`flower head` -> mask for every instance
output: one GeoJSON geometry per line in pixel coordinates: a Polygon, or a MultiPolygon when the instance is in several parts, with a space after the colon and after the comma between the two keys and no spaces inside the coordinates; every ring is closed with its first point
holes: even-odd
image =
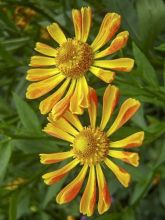
{"type": "Polygon", "coordinates": [[[67,159],[71,159],[65,166],[55,171],[43,175],[44,182],[49,185],[56,183],[71,171],[76,166],[80,168],[80,171],[76,178],[71,181],[57,196],[56,200],[60,204],[69,202],[75,198],[81,189],[86,175],[88,174],[88,180],[80,202],[80,212],[85,215],[91,216],[94,211],[96,200],[96,190],[97,192],[96,181],[98,188],[98,212],[101,214],[108,210],[111,204],[111,199],[107,183],[103,171],[103,165],[110,169],[121,183],[123,185],[127,188],[130,181],[130,174],[125,170],[113,162],[112,158],[116,158],[136,167],[139,165],[139,157],[138,153],[128,151],[129,148],[137,147],[142,144],[144,136],[144,132],[141,131],[133,134],[122,139],[113,141],[112,134],[118,130],[122,126],[136,113],[140,106],[139,101],[131,98],[127,99],[121,106],[118,114],[116,118],[109,128],[105,129],[118,101],[119,95],[119,91],[117,87],[109,85],[105,91],[103,98],[103,106],[101,122],[99,126],[96,126],[97,104],[97,97],[95,91],[91,87],[89,93],[89,99],[90,105],[88,108],[88,112],[90,121],[90,125],[84,126],[82,124],[76,115],[72,115],[70,111],[66,111],[60,119],[54,121],[51,113],[49,116],[49,121],[50,121],[44,129],[45,132],[57,138],[70,142],[70,150],[66,152],[62,152],[47,154],[40,154],[41,163],[46,164],[53,164],[67,159]],[[122,147],[125,150],[121,150],[122,147]]]}
{"type": "Polygon", "coordinates": [[[35,82],[28,86],[26,97],[30,99],[35,99],[45,95],[52,90],[52,94],[40,102],[40,110],[42,114],[46,114],[52,110],[52,112],[54,119],[58,119],[66,110],[69,106],[70,111],[75,114],[82,114],[84,108],[88,108],[89,104],[88,97],[89,93],[89,89],[87,81],[87,72],[89,71],[102,80],[107,83],[112,82],[115,76],[114,70],[126,72],[130,72],[134,64],[133,59],[127,58],[123,58],[107,60],[101,59],[116,52],[125,46],[128,38],[128,32],[124,31],[120,33],[113,40],[112,39],[120,27],[121,17],[115,13],[107,13],[103,20],[99,31],[92,44],[87,43],[89,32],[91,27],[92,15],[91,7],[85,7],[80,10],[74,9],[72,11],[73,22],[75,31],[75,38],[67,38],[57,23],[54,23],[48,26],[47,29],[50,35],[59,45],[59,47],[54,48],[42,43],[37,42],[35,50],[43,56],[36,55],[31,57],[30,66],[33,68],[27,71],[27,80],[35,82]],[[110,41],[111,40],[111,42],[106,49],[100,49],[110,41]]]}

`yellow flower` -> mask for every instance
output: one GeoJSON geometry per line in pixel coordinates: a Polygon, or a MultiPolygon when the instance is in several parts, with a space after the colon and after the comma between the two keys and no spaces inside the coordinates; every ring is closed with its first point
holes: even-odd
{"type": "Polygon", "coordinates": [[[105,60],[101,59],[106,56],[113,54],[125,46],[129,35],[127,31],[124,31],[118,34],[105,49],[101,49],[105,44],[109,42],[119,29],[121,21],[120,15],[113,13],[107,13],[103,20],[99,31],[91,45],[86,42],[88,37],[91,26],[92,12],[90,7],[85,7],[80,9],[82,10],[73,9],[72,14],[75,32],[75,39],[67,38],[57,23],[54,23],[48,26],[47,29],[51,37],[59,44],[59,48],[54,48],[39,42],[36,45],[35,50],[43,55],[42,56],[36,55],[31,57],[30,66],[34,67],[27,72],[27,80],[32,81],[36,81],[29,85],[27,90],[26,97],[29,99],[36,99],[52,91],[52,94],[46,98],[41,102],[39,107],[42,114],[46,114],[52,110],[53,116],[56,119],[64,113],[68,107],[73,114],[83,114],[83,109],[89,106],[88,96],[89,90],[86,77],[88,71],[89,71],[102,80],[107,83],[111,83],[115,76],[114,70],[118,71],[129,72],[133,68],[134,60],[130,58],[124,58],[105,60]]]}
{"type": "Polygon", "coordinates": [[[90,126],[83,126],[77,116],[68,111],[66,111],[60,119],[54,121],[50,112],[49,119],[50,123],[44,128],[45,132],[57,138],[70,142],[71,149],[66,152],[62,152],[47,154],[40,154],[41,163],[46,164],[52,164],[67,159],[71,159],[65,166],[55,171],[43,175],[44,182],[49,185],[53,184],[59,181],[73,169],[77,166],[81,169],[78,175],[58,194],[56,199],[59,204],[67,203],[74,199],[81,189],[83,182],[89,170],[89,175],[87,183],[80,202],[80,212],[89,216],[93,215],[96,201],[96,180],[98,187],[98,212],[101,214],[108,210],[111,204],[111,198],[109,192],[107,183],[103,173],[102,169],[106,169],[106,165],[110,169],[121,183],[127,188],[130,181],[130,174],[125,170],[113,162],[110,158],[116,158],[121,160],[136,167],[139,165],[139,157],[138,153],[131,152],[126,150],[131,148],[140,146],[142,144],[145,132],[141,131],[133,134],[120,140],[114,141],[111,139],[111,135],[127,122],[136,112],[140,106],[140,102],[132,98],[127,99],[121,106],[118,114],[108,130],[104,131],[118,101],[119,95],[119,91],[117,87],[109,85],[105,91],[103,98],[103,106],[101,122],[99,126],[96,126],[97,102],[97,97],[94,89],[90,88],[89,97],[90,105],[88,111],[90,122],[90,126]],[[121,148],[127,149],[125,150],[121,150],[121,148]]]}

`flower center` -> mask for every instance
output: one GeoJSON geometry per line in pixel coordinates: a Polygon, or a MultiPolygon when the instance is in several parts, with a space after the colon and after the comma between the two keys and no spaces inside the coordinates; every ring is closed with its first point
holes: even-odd
{"type": "Polygon", "coordinates": [[[73,151],[76,157],[80,160],[83,165],[85,163],[90,164],[95,164],[104,160],[107,155],[109,151],[109,141],[105,133],[98,128],[84,127],[84,128],[75,138],[73,144],[73,151]]]}
{"type": "Polygon", "coordinates": [[[57,66],[60,70],[65,76],[74,78],[78,78],[87,72],[91,65],[93,61],[93,55],[92,50],[88,44],[74,39],[69,39],[61,45],[57,50],[56,63],[57,66]]]}

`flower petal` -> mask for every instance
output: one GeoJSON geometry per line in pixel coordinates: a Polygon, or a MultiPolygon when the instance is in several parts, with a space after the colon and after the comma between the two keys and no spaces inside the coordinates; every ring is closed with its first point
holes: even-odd
{"type": "Polygon", "coordinates": [[[106,165],[107,165],[109,169],[111,169],[114,174],[120,182],[124,187],[128,187],[128,186],[130,182],[131,177],[129,173],[125,170],[117,165],[107,158],[104,161],[106,165]]]}
{"type": "Polygon", "coordinates": [[[26,96],[26,98],[31,99],[35,99],[40,97],[44,95],[49,92],[54,88],[62,81],[64,80],[65,76],[61,75],[63,74],[59,74],[57,75],[56,75],[47,79],[34,83],[30,84],[27,89],[26,96]]]}
{"type": "Polygon", "coordinates": [[[131,135],[125,138],[118,141],[110,142],[110,148],[131,148],[141,146],[143,142],[144,136],[144,132],[142,131],[140,132],[138,132],[131,135]]]}
{"type": "Polygon", "coordinates": [[[53,107],[52,111],[53,119],[56,120],[59,118],[68,110],[70,102],[71,95],[73,94],[76,82],[76,80],[74,79],[72,79],[71,84],[67,93],[66,96],[62,99],[53,107]]]}
{"type": "Polygon", "coordinates": [[[93,65],[114,70],[126,72],[130,72],[132,69],[134,65],[134,60],[130,58],[118,58],[120,59],[108,60],[98,60],[94,61],[93,65]]]}
{"type": "Polygon", "coordinates": [[[75,35],[76,39],[79,40],[81,39],[82,31],[82,18],[80,10],[74,9],[72,11],[73,25],[74,23],[75,35]]]}
{"type": "Polygon", "coordinates": [[[48,45],[43,43],[37,42],[36,45],[35,50],[40,53],[48,56],[56,57],[57,51],[57,50],[52,47],[48,46],[48,45]]]}
{"type": "Polygon", "coordinates": [[[54,121],[52,115],[53,114],[49,114],[48,120],[56,127],[74,136],[75,136],[79,133],[78,132],[66,119],[62,118],[62,117],[57,120],[54,121]]]}
{"type": "Polygon", "coordinates": [[[71,151],[69,151],[67,152],[52,153],[48,154],[42,154],[38,155],[40,156],[40,162],[43,164],[51,164],[59,162],[64,160],[72,156],[73,156],[73,152],[71,151]]]}
{"type": "Polygon", "coordinates": [[[72,96],[71,95],[70,104],[70,108],[69,106],[70,111],[74,114],[83,114],[83,110],[81,106],[80,105],[81,102],[83,98],[83,93],[82,89],[81,78],[78,78],[77,81],[75,90],[72,96]]]}
{"type": "Polygon", "coordinates": [[[128,152],[124,151],[110,150],[108,155],[112,157],[117,158],[136,167],[139,165],[139,157],[138,153],[128,152]]]}
{"type": "Polygon", "coordinates": [[[59,87],[61,88],[57,88],[59,89],[51,95],[47,97],[47,98],[40,102],[40,106],[39,107],[41,114],[46,114],[51,111],[51,110],[61,98],[64,94],[68,86],[71,79],[69,78],[67,78],[64,83],[59,87]]]}
{"type": "Polygon", "coordinates": [[[108,121],[109,121],[112,114],[118,102],[119,96],[119,89],[115,86],[113,86],[109,85],[106,89],[104,93],[103,100],[103,104],[102,117],[100,125],[100,127],[103,131],[105,127],[108,121]]]}
{"type": "Polygon", "coordinates": [[[100,48],[110,40],[115,34],[119,28],[120,27],[121,19],[120,15],[119,15],[116,13],[107,13],[103,20],[98,34],[95,39],[91,45],[91,46],[94,52],[100,48]]]}
{"type": "Polygon", "coordinates": [[[97,164],[96,167],[97,178],[99,193],[98,207],[98,211],[100,215],[107,211],[110,207],[111,203],[111,197],[108,189],[108,185],[106,181],[100,165],[101,164],[97,164]]]}
{"type": "Polygon", "coordinates": [[[86,42],[88,37],[91,25],[92,17],[92,11],[90,7],[83,7],[81,8],[82,22],[82,32],[81,41],[86,42]]]}
{"type": "Polygon", "coordinates": [[[66,175],[67,175],[67,173],[75,167],[79,162],[77,159],[72,160],[70,163],[69,163],[63,167],[55,171],[44,174],[42,177],[43,178],[45,183],[48,185],[54,184],[55,183],[59,181],[66,175]]]}
{"type": "Polygon", "coordinates": [[[38,81],[46,79],[59,73],[60,72],[59,69],[55,68],[44,69],[42,68],[34,68],[36,69],[31,69],[27,71],[27,74],[26,79],[30,81],[38,81]]]}
{"type": "Polygon", "coordinates": [[[43,130],[45,132],[50,135],[63,140],[73,143],[74,137],[69,134],[63,130],[57,127],[50,123],[49,122],[43,130]]]}
{"type": "Polygon", "coordinates": [[[111,83],[114,79],[115,75],[115,73],[109,70],[107,70],[100,68],[92,66],[91,66],[89,70],[96,76],[102,80],[107,83],[111,83]]]}
{"type": "Polygon", "coordinates": [[[122,126],[136,113],[140,106],[140,102],[139,101],[135,99],[130,98],[128,99],[123,103],[117,116],[114,122],[110,128],[107,132],[107,136],[109,136],[122,126]]]}
{"type": "Polygon", "coordinates": [[[91,127],[95,128],[96,120],[97,112],[98,98],[96,92],[93,88],[90,87],[89,90],[89,98],[90,106],[88,108],[88,112],[90,120],[90,123],[91,127]]]}
{"type": "Polygon", "coordinates": [[[65,188],[61,190],[59,194],[57,195],[56,199],[57,203],[62,204],[67,203],[71,201],[76,197],[80,190],[84,181],[85,176],[88,168],[88,165],[84,165],[80,172],[74,180],[68,184],[65,188]]]}
{"type": "Polygon", "coordinates": [[[30,62],[29,66],[38,67],[47,66],[51,66],[56,64],[55,59],[56,58],[52,58],[44,56],[32,56],[30,62]]]}
{"type": "Polygon", "coordinates": [[[111,43],[109,47],[108,47],[104,50],[100,52],[95,54],[94,57],[94,59],[102,58],[103,57],[114,53],[121,49],[126,45],[128,38],[129,34],[128,31],[124,31],[120,33],[116,36],[116,37],[111,43]]]}
{"type": "Polygon", "coordinates": [[[81,78],[81,82],[82,94],[83,98],[82,99],[80,106],[84,108],[88,108],[89,104],[89,98],[88,100],[89,92],[89,88],[86,80],[84,76],[81,78]]]}
{"type": "Polygon", "coordinates": [[[94,165],[93,164],[90,168],[89,176],[87,184],[84,192],[81,199],[80,204],[80,212],[85,215],[90,216],[93,214],[95,208],[96,198],[96,181],[94,165]]]}
{"type": "Polygon", "coordinates": [[[80,121],[77,116],[72,114],[70,111],[66,111],[64,115],[62,116],[70,123],[79,131],[80,131],[84,128],[83,127],[80,121]]]}
{"type": "Polygon", "coordinates": [[[67,40],[63,32],[57,23],[52,23],[51,25],[47,26],[47,29],[49,33],[54,40],[60,44],[61,44],[67,41],[67,40]]]}

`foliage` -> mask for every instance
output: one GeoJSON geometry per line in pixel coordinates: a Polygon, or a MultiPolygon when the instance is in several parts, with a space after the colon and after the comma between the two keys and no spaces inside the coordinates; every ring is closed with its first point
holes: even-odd
{"type": "MultiPolygon", "coordinates": [[[[110,210],[102,216],[97,214],[89,219],[106,220],[129,220],[152,219],[161,220],[165,218],[165,191],[164,187],[165,183],[165,106],[165,63],[164,59],[165,51],[165,27],[164,23],[165,17],[165,2],[161,0],[104,0],[94,1],[90,0],[86,1],[76,0],[6,0],[0,2],[0,116],[0,220],[26,220],[30,219],[39,220],[67,219],[68,214],[80,219],[78,208],[79,197],[70,204],[60,206],[55,203],[55,196],[59,190],[68,180],[63,180],[56,184],[50,187],[45,186],[40,176],[50,167],[41,166],[39,162],[38,153],[57,151],[66,147],[62,141],[58,141],[42,133],[41,129],[46,123],[45,118],[39,114],[38,105],[38,101],[30,101],[25,99],[25,92],[27,85],[25,78],[30,56],[32,55],[34,46],[36,41],[47,42],[50,40],[45,31],[45,26],[54,21],[59,22],[68,35],[73,36],[73,30],[71,18],[71,9],[89,5],[92,7],[94,12],[93,23],[90,40],[92,40],[97,32],[103,16],[109,11],[115,11],[122,15],[122,30],[129,30],[130,36],[129,45],[119,53],[119,57],[125,55],[133,58],[137,61],[134,70],[130,73],[118,73],[114,82],[121,90],[122,98],[133,97],[139,99],[142,103],[141,109],[132,120],[130,124],[118,132],[118,136],[131,133],[134,130],[145,130],[145,143],[139,150],[141,158],[141,164],[139,168],[126,167],[132,175],[132,182],[129,188],[125,189],[120,186],[112,175],[108,173],[108,180],[113,198],[113,203],[110,210]],[[24,12],[20,15],[25,17],[22,24],[16,10],[21,6],[30,8],[36,12],[29,17],[24,12]]],[[[99,96],[102,96],[106,86],[104,83],[100,83],[97,79],[91,79],[90,84],[96,89],[99,96]]],[[[73,179],[70,175],[68,179],[73,179]]]]}

